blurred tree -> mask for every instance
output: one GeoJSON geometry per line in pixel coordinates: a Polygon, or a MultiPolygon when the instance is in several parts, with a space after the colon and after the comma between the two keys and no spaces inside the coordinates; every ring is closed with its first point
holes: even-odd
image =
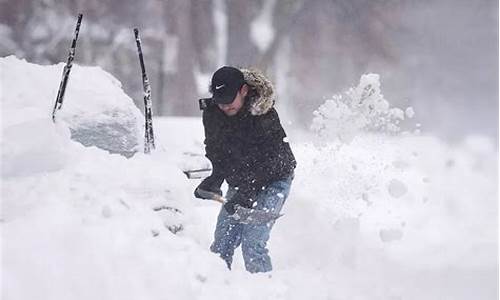
{"type": "Polygon", "coordinates": [[[226,1],[228,22],[227,25],[227,64],[230,65],[246,67],[254,65],[257,60],[257,56],[259,51],[256,45],[252,42],[250,30],[251,23],[260,11],[261,3],[263,1],[234,1],[230,0],[226,1]]]}
{"type": "Polygon", "coordinates": [[[211,0],[195,1],[173,0],[175,1],[168,1],[166,7],[166,26],[168,34],[174,37],[170,41],[174,45],[168,45],[173,57],[169,62],[169,71],[165,77],[167,93],[167,111],[162,111],[163,114],[178,115],[198,115],[197,100],[199,95],[197,78],[194,77],[200,72],[209,72],[214,68],[215,58],[215,49],[214,34],[215,30],[213,22],[213,4],[211,0]]]}
{"type": "Polygon", "coordinates": [[[274,38],[268,48],[261,54],[256,63],[257,67],[263,70],[267,70],[271,68],[281,44],[286,38],[290,36],[290,33],[294,31],[294,27],[297,21],[298,17],[306,7],[305,4],[305,0],[278,0],[274,7],[273,14],[273,26],[275,30],[274,38]]]}
{"type": "Polygon", "coordinates": [[[199,70],[204,73],[210,73],[217,67],[216,64],[217,55],[216,50],[216,35],[213,12],[214,8],[213,0],[201,0],[197,1],[194,1],[191,7],[191,22],[193,45],[199,70]]]}

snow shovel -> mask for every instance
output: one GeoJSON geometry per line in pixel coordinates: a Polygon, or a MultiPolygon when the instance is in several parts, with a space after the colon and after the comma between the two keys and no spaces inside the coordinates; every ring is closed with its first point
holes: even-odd
{"type": "MultiPolygon", "coordinates": [[[[231,217],[243,224],[258,225],[263,225],[273,221],[277,219],[283,215],[261,210],[254,209],[243,207],[239,205],[235,205],[236,211],[231,217]]],[[[212,192],[204,190],[198,188],[196,192],[205,199],[213,200],[224,204],[228,201],[224,197],[212,192]]]]}
{"type": "Polygon", "coordinates": [[[183,170],[183,172],[187,177],[189,179],[197,179],[204,178],[209,176],[212,170],[211,168],[203,168],[201,169],[187,170],[183,170]]]}

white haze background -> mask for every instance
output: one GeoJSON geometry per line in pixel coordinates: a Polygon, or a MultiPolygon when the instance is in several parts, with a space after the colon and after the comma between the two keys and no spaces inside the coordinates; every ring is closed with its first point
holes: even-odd
{"type": "Polygon", "coordinates": [[[120,80],[126,93],[133,99],[138,107],[142,107],[142,91],[140,71],[132,28],[137,27],[141,30],[146,65],[152,85],[155,116],[199,116],[196,99],[208,96],[207,84],[211,74],[224,63],[245,67],[258,65],[259,59],[275,46],[275,52],[260,66],[275,81],[278,90],[280,114],[283,120],[293,122],[292,126],[304,129],[310,126],[310,115],[328,98],[357,83],[362,74],[376,73],[380,75],[385,97],[398,107],[412,106],[417,113],[413,122],[421,124],[421,130],[438,136],[445,141],[458,143],[469,134],[487,135],[497,140],[498,132],[498,1],[492,0],[388,0],[380,1],[360,0],[342,1],[320,0],[311,1],[299,0],[248,1],[242,0],[183,0],[161,1],[154,0],[52,1],[28,1],[6,0],[0,2],[0,56],[14,55],[34,63],[50,65],[66,61],[77,13],[84,14],[75,59],[79,65],[99,66],[120,80]]]}

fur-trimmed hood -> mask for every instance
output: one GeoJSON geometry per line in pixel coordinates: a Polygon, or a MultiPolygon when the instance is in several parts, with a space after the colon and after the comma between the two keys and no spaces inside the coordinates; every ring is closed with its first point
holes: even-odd
{"type": "Polygon", "coordinates": [[[271,81],[260,71],[256,69],[240,69],[244,75],[245,82],[250,86],[249,99],[250,99],[249,110],[252,115],[262,115],[267,113],[273,106],[275,102],[276,98],[274,91],[274,87],[271,81]]]}

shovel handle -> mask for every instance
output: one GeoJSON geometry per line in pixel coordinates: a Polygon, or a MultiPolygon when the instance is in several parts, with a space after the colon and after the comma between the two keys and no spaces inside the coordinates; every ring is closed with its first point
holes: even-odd
{"type": "Polygon", "coordinates": [[[216,201],[222,204],[225,204],[226,202],[225,198],[221,196],[217,195],[215,196],[218,196],[211,199],[212,200],[216,201]]]}
{"type": "Polygon", "coordinates": [[[223,204],[227,203],[226,202],[225,198],[216,193],[204,190],[198,188],[197,191],[197,193],[205,199],[213,200],[219,202],[223,204]]]}

